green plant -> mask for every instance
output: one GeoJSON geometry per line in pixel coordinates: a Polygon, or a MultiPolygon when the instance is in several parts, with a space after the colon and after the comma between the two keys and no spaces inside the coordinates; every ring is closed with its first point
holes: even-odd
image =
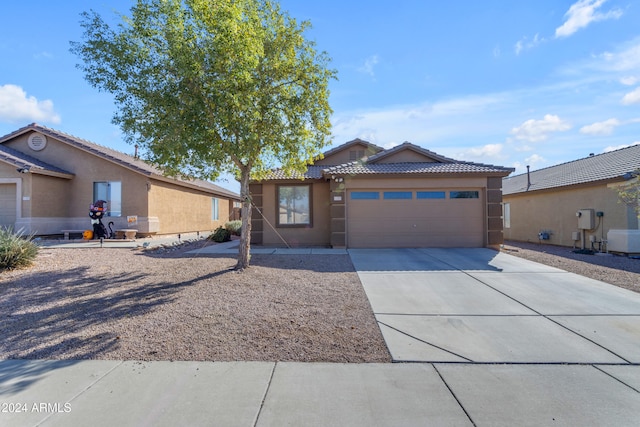
{"type": "Polygon", "coordinates": [[[229,231],[234,235],[239,236],[241,232],[242,221],[238,220],[237,220],[226,222],[224,228],[229,231]]]}
{"type": "Polygon", "coordinates": [[[228,230],[220,226],[214,232],[210,237],[210,239],[218,243],[226,242],[227,241],[231,240],[231,232],[228,230]]]}
{"type": "Polygon", "coordinates": [[[31,265],[37,255],[39,248],[32,240],[32,236],[24,237],[22,230],[14,232],[12,228],[8,228],[0,227],[0,270],[7,270],[24,267],[31,265]]]}

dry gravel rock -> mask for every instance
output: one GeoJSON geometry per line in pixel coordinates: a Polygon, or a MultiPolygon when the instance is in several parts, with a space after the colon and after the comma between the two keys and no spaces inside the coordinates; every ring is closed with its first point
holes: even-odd
{"type": "Polygon", "coordinates": [[[234,271],[235,259],[231,256],[185,254],[202,242],[188,244],[176,249],[147,251],[109,248],[75,249],[42,249],[34,266],[27,269],[0,273],[0,359],[102,359],[125,360],[259,361],[390,362],[390,357],[361,284],[347,255],[253,255],[251,268],[241,274],[234,271]]]}
{"type": "Polygon", "coordinates": [[[603,254],[591,254],[576,253],[573,248],[538,243],[507,241],[502,250],[512,255],[551,266],[634,291],[640,293],[640,259],[623,255],[603,254]]]}

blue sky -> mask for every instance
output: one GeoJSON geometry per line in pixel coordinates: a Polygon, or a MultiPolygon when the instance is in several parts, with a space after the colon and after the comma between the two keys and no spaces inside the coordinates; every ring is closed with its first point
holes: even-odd
{"type": "MultiPolygon", "coordinates": [[[[448,157],[517,168],[516,173],[523,173],[527,164],[534,170],[640,142],[640,2],[633,0],[446,1],[402,0],[395,1],[325,0],[321,2],[281,0],[280,5],[296,19],[311,21],[313,27],[306,35],[331,56],[339,79],[331,84],[334,146],[358,137],[387,148],[408,141],[448,157]]],[[[53,2],[40,0],[3,4],[3,23],[0,30],[0,135],[5,135],[33,121],[130,154],[134,148],[124,143],[118,128],[111,124],[114,107],[111,96],[91,88],[75,65],[79,60],[69,52],[69,41],[81,41],[79,13],[91,7],[108,20],[116,20],[115,11],[127,14],[134,0],[53,2]]],[[[237,192],[239,186],[233,181],[220,184],[237,192]]]]}

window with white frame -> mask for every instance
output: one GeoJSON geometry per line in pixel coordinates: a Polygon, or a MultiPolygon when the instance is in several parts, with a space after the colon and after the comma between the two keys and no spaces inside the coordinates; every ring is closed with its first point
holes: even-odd
{"type": "Polygon", "coordinates": [[[504,229],[509,228],[511,227],[510,220],[510,203],[504,203],[503,207],[504,209],[503,215],[504,221],[504,229]]]}
{"type": "Polygon", "coordinates": [[[217,198],[212,198],[212,220],[216,221],[219,220],[219,199],[217,198]]]}
{"type": "Polygon", "coordinates": [[[116,217],[122,216],[122,185],[120,181],[103,181],[101,182],[94,182],[93,187],[93,201],[102,200],[107,201],[107,216],[116,217]]]}

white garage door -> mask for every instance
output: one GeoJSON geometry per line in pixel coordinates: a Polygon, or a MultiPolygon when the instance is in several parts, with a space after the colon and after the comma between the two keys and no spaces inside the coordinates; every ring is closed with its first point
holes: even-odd
{"type": "Polygon", "coordinates": [[[0,184],[0,227],[14,227],[16,219],[16,184],[0,184]]]}
{"type": "Polygon", "coordinates": [[[347,198],[347,246],[353,248],[402,247],[484,247],[485,224],[483,192],[481,190],[457,189],[433,190],[349,190],[347,198]]]}

